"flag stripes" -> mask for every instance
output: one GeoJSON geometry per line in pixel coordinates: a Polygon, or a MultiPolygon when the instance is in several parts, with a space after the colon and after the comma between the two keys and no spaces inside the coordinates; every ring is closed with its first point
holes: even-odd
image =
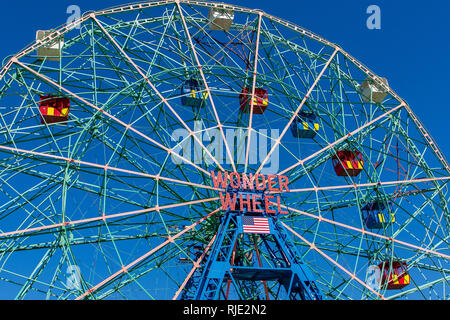
{"type": "Polygon", "coordinates": [[[243,216],[242,218],[243,232],[246,233],[262,233],[269,234],[271,233],[268,218],[243,216]]]}

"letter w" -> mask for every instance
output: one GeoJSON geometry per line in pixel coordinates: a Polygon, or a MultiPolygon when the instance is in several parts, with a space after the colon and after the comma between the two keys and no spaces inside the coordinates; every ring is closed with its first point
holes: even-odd
{"type": "Polygon", "coordinates": [[[224,178],[222,177],[222,173],[219,171],[216,178],[214,171],[211,171],[211,174],[213,182],[214,187],[217,188],[219,187],[219,183],[221,184],[222,188],[226,188],[227,186],[228,176],[228,172],[225,172],[224,178]]]}
{"type": "Polygon", "coordinates": [[[227,209],[228,211],[228,206],[233,212],[235,209],[237,193],[233,193],[233,200],[231,200],[230,193],[226,193],[225,200],[222,193],[219,194],[222,206],[222,210],[226,211],[227,209]]]}

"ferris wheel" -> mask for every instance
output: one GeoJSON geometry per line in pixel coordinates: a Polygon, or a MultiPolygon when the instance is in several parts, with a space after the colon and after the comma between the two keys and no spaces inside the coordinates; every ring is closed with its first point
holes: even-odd
{"type": "Polygon", "coordinates": [[[70,24],[55,29],[37,31],[35,43],[5,61],[0,74],[0,299],[330,299],[448,299],[450,289],[448,184],[450,168],[440,150],[407,103],[388,86],[389,75],[378,76],[338,46],[294,24],[264,12],[228,4],[186,0],[163,0],[133,4],[89,13],[70,24]]]}

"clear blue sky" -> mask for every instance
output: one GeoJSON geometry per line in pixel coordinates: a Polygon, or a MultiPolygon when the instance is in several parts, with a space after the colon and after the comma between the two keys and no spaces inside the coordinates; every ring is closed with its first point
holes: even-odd
{"type": "MultiPolygon", "coordinates": [[[[311,0],[307,1],[299,0],[229,0],[223,2],[261,9],[268,13],[284,18],[308,29],[339,45],[344,49],[379,75],[388,78],[390,85],[402,98],[406,100],[431,134],[448,160],[450,160],[450,139],[448,138],[450,114],[450,103],[448,99],[450,80],[450,21],[449,17],[450,1],[446,0],[413,1],[399,0],[392,1],[382,0],[311,0]],[[366,8],[373,3],[381,8],[381,30],[369,30],[366,26],[367,17],[366,8]]],[[[36,29],[49,29],[64,24],[68,16],[65,11],[70,4],[78,5],[82,12],[97,10],[131,2],[124,0],[22,0],[8,1],[8,5],[3,4],[0,14],[1,37],[0,54],[1,59],[20,50],[33,41],[36,29]]]]}
{"type": "MultiPolygon", "coordinates": [[[[388,78],[390,86],[408,103],[438,144],[446,158],[450,161],[450,141],[449,136],[450,122],[450,103],[448,98],[450,91],[450,0],[430,0],[426,1],[408,0],[224,0],[223,2],[259,9],[297,24],[318,34],[330,41],[336,43],[380,76],[388,78]],[[369,5],[378,5],[381,9],[381,30],[370,30],[365,26],[368,15],[365,11],[369,5]]],[[[50,29],[65,23],[68,17],[66,11],[69,5],[78,5],[83,12],[129,3],[133,0],[9,0],[2,2],[0,13],[1,44],[0,49],[0,64],[6,56],[16,53],[34,41],[36,30],[50,29]]]]}

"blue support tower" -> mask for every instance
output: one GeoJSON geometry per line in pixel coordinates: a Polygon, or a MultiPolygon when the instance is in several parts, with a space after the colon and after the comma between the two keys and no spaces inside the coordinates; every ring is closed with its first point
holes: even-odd
{"type": "Polygon", "coordinates": [[[278,213],[269,214],[264,210],[266,197],[264,191],[237,190],[228,188],[227,192],[236,194],[236,209],[229,208],[221,217],[221,222],[216,238],[206,262],[201,266],[188,284],[181,298],[199,300],[235,300],[239,299],[248,300],[278,299],[283,300],[322,300],[322,295],[309,269],[302,260],[289,235],[277,219],[278,213]]]}

